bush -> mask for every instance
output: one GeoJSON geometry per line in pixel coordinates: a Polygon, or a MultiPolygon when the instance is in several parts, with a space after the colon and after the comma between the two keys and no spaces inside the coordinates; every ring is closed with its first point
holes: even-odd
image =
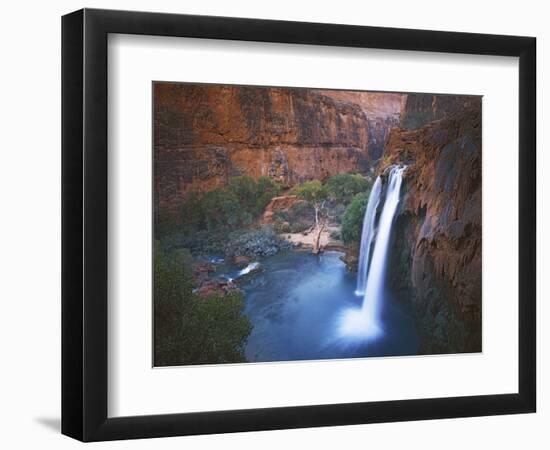
{"type": "Polygon", "coordinates": [[[342,223],[341,234],[343,242],[347,244],[360,241],[364,216],[368,200],[368,192],[364,192],[355,195],[346,210],[342,219],[342,223]]]}
{"type": "Polygon", "coordinates": [[[291,228],[290,223],[279,218],[278,218],[273,222],[273,227],[274,231],[278,234],[287,233],[291,232],[291,228]]]}
{"type": "Polygon", "coordinates": [[[232,292],[224,295],[216,294],[203,300],[192,292],[194,287],[190,252],[185,249],[169,252],[163,251],[161,245],[156,240],[154,256],[154,361],[156,366],[236,362],[245,362],[244,347],[252,328],[248,318],[242,314],[244,305],[241,292],[232,292]]]}

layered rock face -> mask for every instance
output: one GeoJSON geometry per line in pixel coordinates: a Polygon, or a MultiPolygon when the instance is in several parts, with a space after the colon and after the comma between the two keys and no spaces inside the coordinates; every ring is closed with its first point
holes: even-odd
{"type": "Polygon", "coordinates": [[[396,289],[403,288],[413,292],[413,304],[420,323],[421,351],[425,353],[481,351],[481,98],[468,96],[467,103],[457,110],[440,111],[444,119],[434,121],[416,130],[393,129],[388,138],[385,151],[388,162],[405,162],[409,164],[402,188],[403,197],[395,224],[395,239],[390,267],[395,268],[390,275],[392,284],[396,289]]]}
{"type": "Polygon", "coordinates": [[[403,103],[401,126],[407,129],[417,129],[432,121],[450,117],[467,109],[477,107],[481,97],[473,96],[447,95],[435,94],[409,93],[403,103]]]}
{"type": "Polygon", "coordinates": [[[368,123],[369,153],[370,160],[377,160],[382,156],[386,139],[390,130],[394,127],[399,126],[402,112],[406,109],[407,98],[407,94],[380,92],[340,91],[320,91],[325,92],[333,98],[359,106],[366,115],[368,123]]]}
{"type": "Polygon", "coordinates": [[[369,152],[369,123],[363,109],[355,103],[331,95],[332,91],[317,91],[306,89],[272,88],[167,83],[155,83],[154,88],[154,112],[155,192],[159,206],[175,205],[190,191],[207,191],[224,185],[230,176],[244,174],[254,177],[267,176],[281,183],[290,185],[312,179],[324,179],[341,172],[361,172],[367,169],[372,158],[369,152]]]}

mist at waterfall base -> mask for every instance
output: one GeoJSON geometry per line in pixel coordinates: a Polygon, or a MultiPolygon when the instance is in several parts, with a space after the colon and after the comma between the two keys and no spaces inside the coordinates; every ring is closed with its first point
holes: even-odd
{"type": "MultiPolygon", "coordinates": [[[[378,271],[370,270],[369,278],[365,280],[365,294],[358,296],[358,274],[349,272],[341,259],[343,252],[327,251],[317,256],[305,251],[289,250],[261,260],[260,264],[253,262],[243,269],[223,264],[218,265],[218,273],[235,280],[245,295],[245,312],[254,327],[246,343],[245,354],[249,362],[263,362],[330,359],[362,357],[411,355],[417,353],[417,338],[415,322],[411,313],[399,298],[406,293],[392,291],[391,287],[384,289],[384,266],[378,271]],[[374,290],[379,295],[377,303],[368,303],[368,293],[374,290]]],[[[389,232],[385,243],[380,239],[384,234],[377,229],[372,238],[374,245],[370,253],[372,262],[382,259],[385,266],[390,237],[389,232]]],[[[379,202],[383,211],[390,198],[388,193],[379,202]]],[[[382,210],[377,221],[380,226],[385,218],[382,210]]],[[[386,217],[392,211],[389,207],[386,217]]]]}

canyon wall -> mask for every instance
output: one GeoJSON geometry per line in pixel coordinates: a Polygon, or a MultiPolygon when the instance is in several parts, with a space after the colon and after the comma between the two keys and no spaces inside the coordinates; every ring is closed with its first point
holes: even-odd
{"type": "Polygon", "coordinates": [[[467,109],[477,107],[480,101],[480,97],[465,95],[426,94],[422,93],[408,93],[403,103],[401,118],[401,127],[408,129],[417,129],[433,121],[445,118],[450,117],[467,109]]]}
{"type": "Polygon", "coordinates": [[[385,164],[404,163],[408,164],[402,189],[403,196],[395,225],[391,267],[396,269],[392,271],[390,283],[398,290],[413,292],[412,303],[420,324],[421,352],[430,353],[481,351],[481,104],[481,97],[469,97],[449,102],[445,110],[437,100],[431,104],[439,108],[430,110],[426,103],[407,104],[410,113],[416,108],[421,112],[444,117],[414,130],[396,128],[391,131],[385,149],[385,164]]]}
{"type": "Polygon", "coordinates": [[[369,142],[368,146],[369,154],[369,158],[374,161],[379,159],[383,155],[384,145],[389,132],[392,128],[400,125],[401,115],[406,108],[407,94],[384,92],[350,91],[330,91],[319,91],[325,93],[331,97],[347,103],[354,104],[360,107],[365,114],[368,124],[368,134],[369,142]]]}
{"type": "Polygon", "coordinates": [[[207,191],[224,185],[230,176],[245,174],[254,177],[267,176],[281,183],[290,185],[312,179],[323,179],[341,172],[366,172],[372,159],[369,153],[369,124],[364,111],[357,104],[330,95],[331,91],[300,89],[169,83],[154,83],[154,128],[155,192],[158,205],[173,205],[182,200],[188,191],[207,191]]]}

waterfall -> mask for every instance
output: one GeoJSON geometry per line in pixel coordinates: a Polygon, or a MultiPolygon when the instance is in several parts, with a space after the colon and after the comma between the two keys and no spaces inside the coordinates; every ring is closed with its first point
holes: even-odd
{"type": "Polygon", "coordinates": [[[369,259],[371,247],[374,235],[374,229],[376,213],[380,199],[382,183],[380,177],[377,178],[371,190],[364,216],[361,236],[358,271],[356,295],[363,296],[365,292],[369,259]]]}
{"type": "MultiPolygon", "coordinates": [[[[393,221],[399,201],[402,176],[406,166],[393,166],[390,171],[388,178],[384,203],[378,224],[370,266],[368,262],[368,255],[365,251],[370,252],[370,245],[365,248],[361,247],[360,261],[364,259],[364,264],[368,266],[366,279],[366,283],[362,307],[358,309],[351,309],[344,312],[340,324],[340,334],[348,337],[365,338],[373,338],[380,334],[382,330],[380,323],[380,308],[384,293],[384,284],[389,246],[393,221]]],[[[374,220],[377,208],[373,205],[372,219],[365,214],[365,220],[374,220]]],[[[375,224],[367,227],[367,231],[371,233],[375,224]]],[[[371,197],[366,210],[370,208],[371,197]]],[[[363,231],[368,224],[363,223],[363,231]]],[[[358,277],[362,277],[362,273],[358,273],[358,277]]],[[[378,203],[379,195],[376,201],[378,203]]],[[[372,235],[369,239],[373,239],[372,235]]]]}
{"type": "Polygon", "coordinates": [[[379,319],[380,302],[383,296],[384,280],[385,276],[388,250],[394,216],[398,206],[403,172],[406,168],[397,166],[390,171],[383,210],[379,220],[378,231],[369,272],[367,280],[362,310],[369,319],[370,323],[377,324],[379,319]]]}

